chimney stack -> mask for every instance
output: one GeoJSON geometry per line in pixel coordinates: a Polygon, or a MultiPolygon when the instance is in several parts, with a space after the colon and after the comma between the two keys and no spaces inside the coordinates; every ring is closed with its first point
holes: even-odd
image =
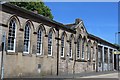
{"type": "Polygon", "coordinates": [[[78,18],[76,19],[75,20],[75,24],[79,24],[82,20],[78,18]]]}

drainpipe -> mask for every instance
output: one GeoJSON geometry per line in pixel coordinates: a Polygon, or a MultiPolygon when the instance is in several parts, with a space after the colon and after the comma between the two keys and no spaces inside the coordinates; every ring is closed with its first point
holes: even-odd
{"type": "Polygon", "coordinates": [[[59,73],[59,29],[55,29],[57,30],[57,77],[59,73]]]}

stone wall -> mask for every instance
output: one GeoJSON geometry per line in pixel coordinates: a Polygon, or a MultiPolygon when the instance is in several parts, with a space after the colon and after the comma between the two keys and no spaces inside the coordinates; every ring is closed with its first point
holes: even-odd
{"type": "MultiPolygon", "coordinates": [[[[6,50],[4,53],[4,69],[5,77],[15,77],[26,76],[41,75],[39,76],[48,75],[56,75],[57,71],[57,41],[56,37],[57,33],[56,29],[55,29],[50,26],[44,25],[43,45],[43,51],[42,55],[36,55],[37,45],[37,34],[34,33],[37,32],[38,28],[42,23],[39,23],[29,20],[29,18],[27,19],[11,14],[3,12],[2,11],[2,16],[6,16],[2,18],[2,23],[6,25],[11,18],[12,17],[16,17],[17,19],[17,26],[16,43],[15,52],[9,52],[7,51],[8,29],[10,28],[3,26],[2,28],[3,32],[6,32],[6,50]],[[28,21],[30,21],[33,26],[31,26],[30,47],[30,53],[26,55],[26,54],[23,53],[24,41],[24,29],[25,23],[28,21]],[[51,29],[53,32],[53,41],[52,56],[48,56],[48,34],[51,29]],[[40,66],[40,69],[38,69],[38,66],[40,66]]],[[[88,40],[91,40],[87,38],[87,33],[83,25],[79,24],[77,28],[76,29],[76,34],[73,34],[71,33],[60,29],[59,32],[59,39],[61,39],[61,36],[64,31],[66,35],[65,40],[65,48],[64,57],[61,58],[60,54],[61,52],[61,40],[59,40],[59,74],[72,74],[75,68],[75,73],[85,72],[90,71],[88,72],[94,71],[97,69],[93,70],[93,63],[96,64],[96,58],[95,61],[91,60],[91,61],[88,65],[87,54],[87,45],[86,45],[85,46],[84,60],[82,61],[80,56],[80,59],[77,59],[75,55],[77,51],[76,50],[76,41],[79,35],[81,35],[82,40],[84,37],[86,40],[86,44],[87,44],[88,40]],[[73,35],[72,46],[72,58],[69,58],[69,46],[70,36],[73,35]]],[[[92,44],[96,41],[92,40],[91,39],[92,45],[92,47],[96,47],[97,46],[92,44]]],[[[91,53],[91,57],[93,56],[91,53]]],[[[81,52],[82,54],[82,49],[81,52]]],[[[91,52],[92,54],[92,51],[91,52]]]]}

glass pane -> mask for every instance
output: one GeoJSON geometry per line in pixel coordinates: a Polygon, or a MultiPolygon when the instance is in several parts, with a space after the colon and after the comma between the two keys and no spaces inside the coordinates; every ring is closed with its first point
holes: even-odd
{"type": "Polygon", "coordinates": [[[9,28],[8,39],[8,50],[13,50],[14,48],[14,46],[15,42],[14,44],[15,34],[16,23],[15,19],[12,19],[9,24],[9,28]]]}

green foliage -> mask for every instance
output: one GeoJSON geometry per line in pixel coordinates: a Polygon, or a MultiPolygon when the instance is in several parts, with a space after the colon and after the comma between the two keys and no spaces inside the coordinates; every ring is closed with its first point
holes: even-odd
{"type": "Polygon", "coordinates": [[[42,2],[10,2],[13,4],[18,6],[22,8],[24,8],[31,11],[37,11],[38,13],[39,14],[40,14],[51,19],[53,19],[53,16],[51,12],[51,8],[50,10],[49,7],[48,7],[42,2]]]}

